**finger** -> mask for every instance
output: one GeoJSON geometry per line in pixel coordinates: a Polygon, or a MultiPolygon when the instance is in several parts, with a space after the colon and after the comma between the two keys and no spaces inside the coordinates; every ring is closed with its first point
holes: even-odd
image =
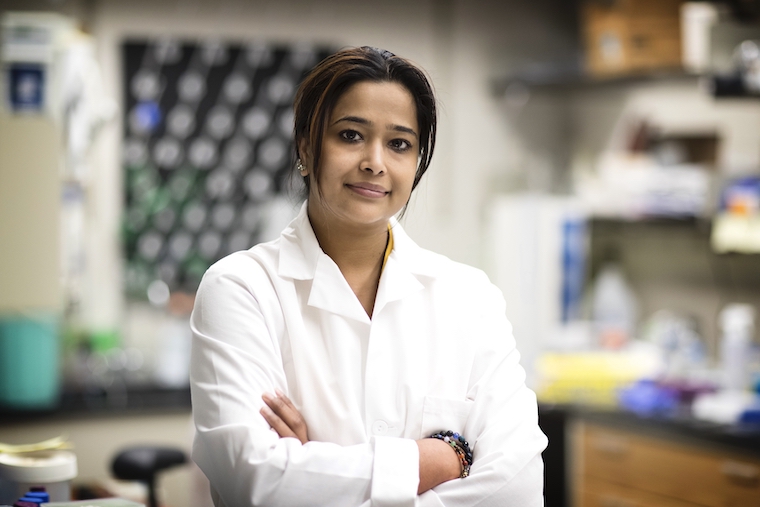
{"type": "Polygon", "coordinates": [[[289,437],[299,438],[295,434],[282,419],[267,406],[266,405],[261,408],[260,413],[271,427],[275,430],[280,438],[289,437]]]}
{"type": "Polygon", "coordinates": [[[274,396],[268,393],[263,393],[262,398],[266,404],[293,432],[298,433],[299,427],[305,424],[300,414],[297,409],[291,405],[288,405],[285,400],[278,396],[274,396]]]}
{"type": "Polygon", "coordinates": [[[271,410],[287,423],[294,416],[291,414],[292,410],[283,399],[275,395],[268,393],[262,394],[262,399],[271,410]]]}
{"type": "Polygon", "coordinates": [[[305,443],[309,440],[307,426],[304,419],[301,414],[287,397],[280,392],[280,395],[274,397],[268,393],[262,394],[262,398],[275,414],[279,416],[282,421],[287,424],[291,431],[295,433],[301,442],[305,443]]]}
{"type": "Polygon", "coordinates": [[[281,399],[293,412],[299,413],[299,412],[296,408],[292,402],[283,392],[278,389],[275,389],[275,393],[277,397],[281,399]]]}

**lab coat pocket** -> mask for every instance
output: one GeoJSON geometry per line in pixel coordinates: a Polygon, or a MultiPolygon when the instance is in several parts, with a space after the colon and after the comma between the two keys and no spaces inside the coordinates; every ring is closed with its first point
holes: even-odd
{"type": "Polygon", "coordinates": [[[464,432],[473,403],[473,401],[467,400],[457,400],[432,396],[426,396],[424,400],[420,438],[425,438],[438,431],[445,430],[450,430],[456,432],[464,432]]]}

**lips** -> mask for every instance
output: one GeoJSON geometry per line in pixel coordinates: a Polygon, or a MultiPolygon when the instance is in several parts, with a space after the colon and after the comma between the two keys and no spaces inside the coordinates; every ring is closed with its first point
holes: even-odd
{"type": "Polygon", "coordinates": [[[356,193],[365,197],[372,198],[380,198],[386,196],[390,192],[381,186],[369,183],[363,182],[359,182],[361,183],[346,184],[347,187],[356,193]]]}

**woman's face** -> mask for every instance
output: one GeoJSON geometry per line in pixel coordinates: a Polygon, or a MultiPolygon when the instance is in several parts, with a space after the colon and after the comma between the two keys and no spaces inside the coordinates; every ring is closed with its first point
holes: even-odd
{"type": "Polygon", "coordinates": [[[337,102],[329,118],[323,141],[319,181],[311,185],[309,204],[310,215],[316,212],[337,225],[385,225],[407,202],[410,196],[417,167],[419,150],[419,133],[414,102],[411,93],[400,84],[391,82],[367,82],[358,83],[349,88],[337,102]],[[321,192],[321,199],[317,192],[317,184],[321,192]]]}

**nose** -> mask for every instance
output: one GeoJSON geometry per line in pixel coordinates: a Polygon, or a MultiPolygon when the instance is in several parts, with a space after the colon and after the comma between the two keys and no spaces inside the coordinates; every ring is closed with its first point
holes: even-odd
{"type": "Polygon", "coordinates": [[[369,172],[375,175],[382,174],[386,170],[385,165],[383,144],[380,142],[374,142],[370,143],[367,143],[361,163],[360,168],[363,171],[369,172]]]}

